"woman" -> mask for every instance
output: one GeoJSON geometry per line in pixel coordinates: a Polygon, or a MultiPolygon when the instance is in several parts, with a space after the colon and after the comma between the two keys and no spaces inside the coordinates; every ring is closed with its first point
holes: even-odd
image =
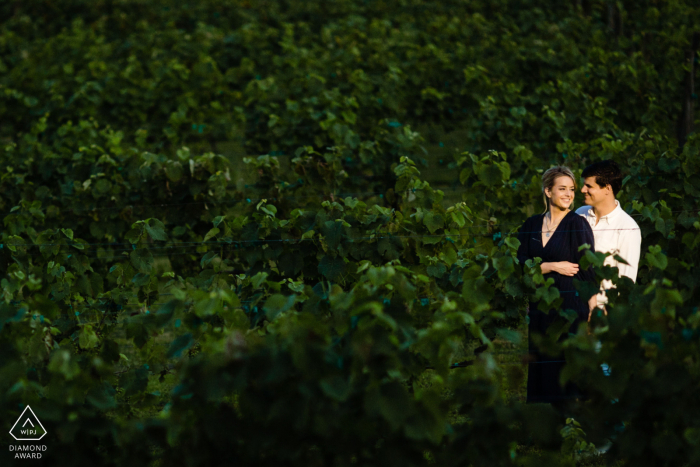
{"type": "MultiPolygon", "coordinates": [[[[545,213],[533,216],[526,220],[519,233],[520,246],[517,254],[519,262],[523,264],[529,259],[538,257],[542,259],[540,266],[545,279],[553,278],[563,300],[562,310],[575,310],[577,317],[570,330],[575,332],[579,324],[587,321],[590,312],[595,304],[595,295],[587,303],[576,293],[573,280],[595,281],[593,270],[579,270],[578,262],[585,252],[578,249],[582,244],[589,244],[594,251],[594,239],[591,227],[585,219],[571,210],[576,188],[575,177],[569,168],[559,166],[548,169],[542,176],[542,190],[546,209],[545,213]]],[[[539,402],[560,403],[578,397],[577,389],[572,384],[563,389],[558,381],[563,364],[563,355],[552,356],[541,353],[533,343],[532,334],[545,334],[549,326],[560,317],[558,310],[552,308],[547,315],[538,309],[538,302],[533,302],[529,308],[529,351],[536,359],[529,364],[527,388],[527,402],[539,402]]]]}

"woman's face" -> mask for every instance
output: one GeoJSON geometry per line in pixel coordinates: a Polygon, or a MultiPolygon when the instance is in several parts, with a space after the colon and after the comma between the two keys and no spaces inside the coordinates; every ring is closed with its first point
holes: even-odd
{"type": "Polygon", "coordinates": [[[550,189],[546,189],[545,192],[549,199],[552,207],[556,207],[560,209],[568,209],[574,200],[575,188],[574,182],[569,176],[561,175],[555,179],[554,186],[550,189]]]}

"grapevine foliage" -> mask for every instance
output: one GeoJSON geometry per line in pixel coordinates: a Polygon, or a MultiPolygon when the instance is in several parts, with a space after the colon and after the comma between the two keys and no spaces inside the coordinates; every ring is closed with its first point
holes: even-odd
{"type": "MultiPolygon", "coordinates": [[[[685,94],[700,10],[690,2],[647,3],[587,1],[396,2],[98,1],[5,2],[0,7],[0,180],[2,299],[0,303],[0,407],[4,420],[14,420],[29,403],[48,431],[46,459],[52,465],[402,465],[571,465],[609,436],[617,436],[606,461],[638,466],[689,465],[700,461],[700,314],[697,307],[700,296],[700,137],[676,131],[695,102],[685,94]],[[557,332],[538,337],[541,347],[566,353],[565,381],[575,381],[589,396],[574,420],[565,420],[549,406],[525,405],[511,393],[523,384],[527,367],[497,357],[505,342],[522,349],[527,304],[533,297],[554,308],[562,295],[545,282],[537,263],[518,264],[516,231],[527,217],[542,209],[539,174],[552,164],[567,164],[578,174],[588,163],[606,158],[618,161],[627,173],[619,200],[642,228],[643,251],[636,285],[602,263],[605,255],[588,251],[582,263],[616,284],[608,311],[561,344],[558,337],[571,319],[562,312],[557,332]],[[458,150],[439,152],[450,178],[449,189],[430,177],[441,133],[459,140],[458,150]]],[[[596,291],[582,284],[574,293],[588,297],[596,291]]]]}

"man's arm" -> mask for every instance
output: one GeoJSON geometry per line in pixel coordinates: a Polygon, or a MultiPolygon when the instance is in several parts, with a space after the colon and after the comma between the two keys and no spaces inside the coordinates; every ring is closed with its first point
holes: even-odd
{"type": "Polygon", "coordinates": [[[618,267],[620,276],[626,276],[636,283],[638,268],[641,252],[641,230],[638,228],[630,230],[622,230],[618,243],[619,256],[625,260],[628,264],[618,263],[618,267]]]}

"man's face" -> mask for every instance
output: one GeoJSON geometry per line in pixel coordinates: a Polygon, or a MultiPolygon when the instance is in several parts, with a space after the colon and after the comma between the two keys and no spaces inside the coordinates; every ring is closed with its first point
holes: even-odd
{"type": "Polygon", "coordinates": [[[581,190],[584,195],[584,201],[586,205],[595,206],[606,200],[609,195],[610,197],[611,187],[607,185],[601,188],[596,181],[596,176],[585,178],[581,190]]]}

